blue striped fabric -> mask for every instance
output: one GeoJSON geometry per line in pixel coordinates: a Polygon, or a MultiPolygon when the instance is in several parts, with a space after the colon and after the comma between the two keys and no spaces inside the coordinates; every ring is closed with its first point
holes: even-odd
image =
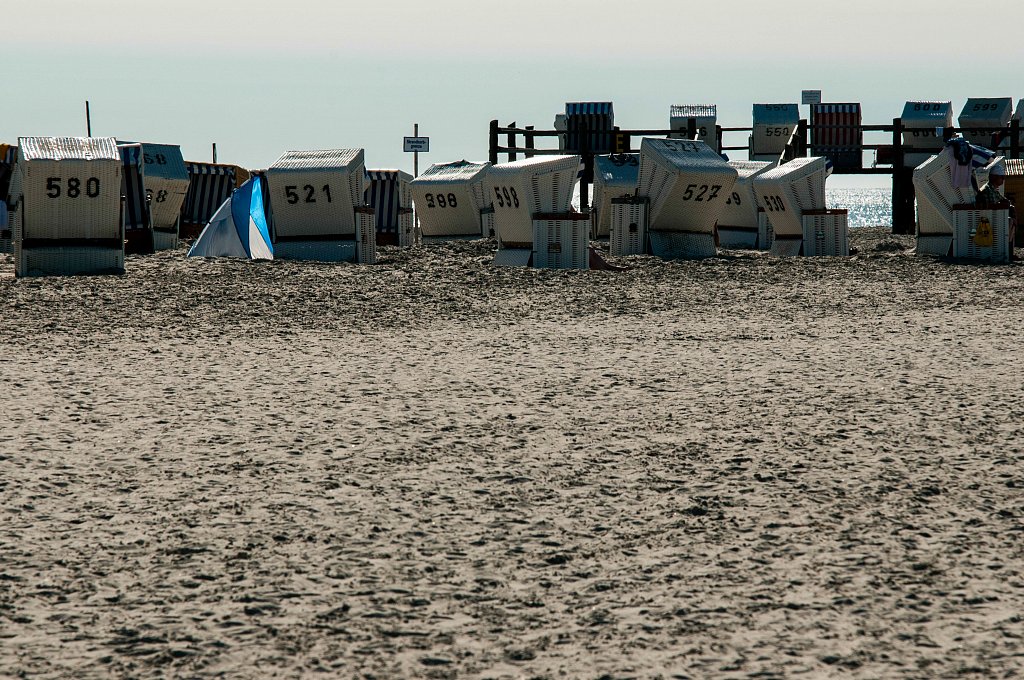
{"type": "Polygon", "coordinates": [[[183,204],[183,221],[193,224],[206,224],[235,188],[235,171],[233,167],[199,162],[186,162],[190,180],[190,185],[183,204]]]}
{"type": "Polygon", "coordinates": [[[400,188],[400,175],[398,170],[366,170],[367,185],[364,191],[364,199],[367,204],[375,209],[376,233],[398,233],[399,228],[400,188]]]}
{"type": "Polygon", "coordinates": [[[122,164],[122,192],[125,198],[125,231],[146,230],[150,228],[149,212],[143,175],[143,152],[140,144],[118,146],[122,164]]]}
{"type": "MultiPolygon", "coordinates": [[[[565,105],[566,128],[567,132],[566,145],[565,150],[570,153],[581,153],[584,139],[580,131],[585,126],[588,131],[609,131],[613,129],[614,123],[613,102],[570,102],[565,105]]],[[[596,133],[590,132],[587,136],[587,151],[597,154],[607,154],[613,151],[613,136],[611,132],[596,133]]]]}

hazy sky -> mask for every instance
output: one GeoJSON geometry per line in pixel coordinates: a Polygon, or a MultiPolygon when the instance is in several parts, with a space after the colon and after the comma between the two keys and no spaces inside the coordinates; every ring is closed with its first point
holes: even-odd
{"type": "MultiPolygon", "coordinates": [[[[866,123],[890,123],[908,99],[952,100],[956,114],[968,96],[1024,96],[1018,65],[1024,62],[1024,41],[997,40],[1001,28],[1024,25],[1024,2],[1005,0],[969,5],[959,0],[808,0],[727,2],[530,0],[501,4],[467,0],[281,1],[3,0],[4,40],[0,45],[3,85],[0,142],[27,135],[84,135],[84,100],[91,101],[93,134],[180,144],[188,159],[209,160],[211,142],[217,142],[219,161],[264,168],[288,149],[365,147],[368,167],[412,167],[412,155],[402,153],[402,139],[419,122],[421,135],[431,137],[431,152],[420,157],[420,170],[432,162],[486,158],[488,122],[493,118],[548,128],[566,101],[614,101],[617,124],[624,128],[665,128],[671,104],[717,103],[721,125],[749,125],[753,102],[798,102],[801,89],[822,89],[824,101],[862,101],[866,123]]],[[[736,135],[725,144],[745,143],[736,135]]]]}

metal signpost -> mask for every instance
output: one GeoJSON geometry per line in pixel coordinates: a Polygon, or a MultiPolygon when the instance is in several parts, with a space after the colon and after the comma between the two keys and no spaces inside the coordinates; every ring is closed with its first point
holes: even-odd
{"type": "Polygon", "coordinates": [[[418,177],[418,156],[419,152],[429,152],[429,137],[422,137],[418,136],[418,124],[414,124],[414,136],[410,137],[404,137],[404,152],[414,152],[414,177],[418,177]]]}

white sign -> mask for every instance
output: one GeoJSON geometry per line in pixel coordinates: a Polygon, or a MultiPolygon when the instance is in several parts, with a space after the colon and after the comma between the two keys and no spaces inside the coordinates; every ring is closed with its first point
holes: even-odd
{"type": "Polygon", "coordinates": [[[811,104],[820,104],[822,95],[821,90],[802,90],[802,104],[808,105],[811,104]]]}
{"type": "Polygon", "coordinates": [[[404,152],[429,152],[429,137],[404,137],[404,152]]]}

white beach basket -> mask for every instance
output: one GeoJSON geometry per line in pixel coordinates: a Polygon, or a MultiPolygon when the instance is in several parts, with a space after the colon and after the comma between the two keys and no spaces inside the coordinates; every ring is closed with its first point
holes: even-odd
{"type": "MultiPolygon", "coordinates": [[[[954,232],[954,222],[953,207],[958,205],[973,204],[975,200],[975,191],[972,185],[961,187],[953,187],[950,169],[950,155],[944,151],[929,158],[913,171],[913,181],[920,219],[918,231],[918,236],[952,236],[954,232]]],[[[974,170],[974,175],[984,182],[989,171],[993,166],[1002,162],[1003,158],[999,156],[993,156],[986,165],[974,170]]]]}
{"type": "Polygon", "coordinates": [[[266,172],[275,240],[274,247],[275,257],[286,259],[308,259],[328,261],[345,261],[338,258],[351,257],[348,261],[358,261],[357,223],[367,218],[358,218],[357,209],[363,207],[366,174],[363,149],[335,149],[331,150],[289,151],[282,155],[266,172]]]}
{"type": "MultiPolygon", "coordinates": [[[[958,123],[961,130],[961,135],[969,142],[975,145],[991,149],[998,148],[993,142],[993,128],[1005,129],[1011,120],[1013,112],[1013,102],[1011,97],[1000,97],[996,98],[968,98],[958,118],[958,123]],[[988,128],[988,130],[978,130],[978,128],[988,128]]],[[[1005,139],[1005,146],[1009,146],[1009,139],[1005,139]]]]}
{"type": "Polygon", "coordinates": [[[670,109],[669,129],[673,131],[669,136],[672,138],[685,139],[688,131],[689,119],[694,119],[697,135],[696,139],[707,144],[713,149],[717,151],[720,147],[717,129],[717,105],[711,104],[709,105],[673,105],[670,109]]]}
{"type": "Polygon", "coordinates": [[[755,249],[759,241],[758,204],[753,188],[754,178],[776,167],[778,163],[763,161],[729,161],[728,165],[738,171],[737,180],[726,201],[718,220],[719,245],[724,248],[734,248],[755,249]]]}
{"type": "Polygon", "coordinates": [[[667,258],[690,257],[706,257],[715,255],[714,233],[715,225],[733,190],[738,174],[719,154],[701,141],[644,138],[641,145],[638,196],[646,198],[650,201],[648,235],[652,255],[667,258]]]}
{"type": "Polygon", "coordinates": [[[481,211],[492,206],[490,195],[485,193],[484,180],[491,164],[487,162],[462,161],[431,165],[424,173],[410,182],[410,189],[423,239],[463,238],[487,236],[481,218],[481,211]]]}
{"type": "Polygon", "coordinates": [[[752,110],[752,131],[749,141],[748,160],[763,161],[777,161],[785,149],[786,145],[799,123],[800,117],[798,105],[793,103],[781,104],[754,104],[752,110]]]}
{"type": "Polygon", "coordinates": [[[12,233],[16,276],[124,272],[124,230],[121,213],[121,159],[114,138],[71,138],[31,137],[19,139],[18,161],[12,189],[17,195],[18,213],[12,233]]]}
{"type": "Polygon", "coordinates": [[[820,157],[806,157],[797,159],[763,172],[753,179],[752,184],[759,206],[763,208],[772,225],[775,239],[803,238],[802,213],[826,209],[825,186],[830,169],[827,159],[820,157]]]}
{"type": "Polygon", "coordinates": [[[900,121],[904,127],[902,140],[905,148],[904,167],[915,168],[932,155],[942,150],[944,146],[944,140],[937,130],[953,127],[953,116],[952,103],[948,101],[906,101],[900,121]]]}
{"type": "Polygon", "coordinates": [[[507,244],[525,244],[527,248],[532,250],[533,228],[533,215],[540,213],[569,213],[574,188],[580,172],[580,155],[561,155],[556,156],[539,156],[519,161],[491,166],[485,178],[485,192],[488,198],[493,201],[495,230],[500,248],[507,244]]]}
{"type": "Polygon", "coordinates": [[[639,168],[639,154],[630,153],[596,156],[594,160],[594,171],[592,217],[592,235],[596,238],[609,237],[611,224],[611,203],[614,199],[634,195],[638,186],[639,168]]]}

